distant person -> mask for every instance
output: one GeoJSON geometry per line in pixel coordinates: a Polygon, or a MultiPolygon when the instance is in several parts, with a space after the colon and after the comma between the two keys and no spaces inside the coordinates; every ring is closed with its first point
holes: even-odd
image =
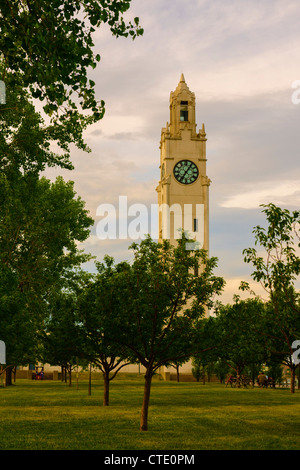
{"type": "Polygon", "coordinates": [[[233,381],[233,377],[231,374],[226,381],[226,388],[229,383],[232,388],[233,381]]]}
{"type": "Polygon", "coordinates": [[[258,383],[259,387],[264,387],[266,384],[266,380],[267,380],[266,376],[263,372],[260,372],[259,376],[258,374],[258,383]]]}
{"type": "Polygon", "coordinates": [[[271,378],[273,377],[268,377],[268,383],[270,387],[275,388],[275,379],[271,378]]]}

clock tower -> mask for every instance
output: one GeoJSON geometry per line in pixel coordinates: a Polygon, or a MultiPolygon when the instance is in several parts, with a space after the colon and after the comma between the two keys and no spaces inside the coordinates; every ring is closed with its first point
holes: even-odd
{"type": "Polygon", "coordinates": [[[206,136],[204,124],[202,124],[201,130],[197,131],[197,126],[195,116],[195,94],[190,91],[182,74],[178,85],[175,91],[170,93],[170,122],[161,130],[160,153],[160,180],[157,188],[159,211],[159,239],[169,239],[171,243],[176,243],[176,239],[180,238],[182,229],[190,235],[198,244],[192,243],[190,249],[200,248],[209,249],[209,189],[210,181],[206,174],[206,136]]]}

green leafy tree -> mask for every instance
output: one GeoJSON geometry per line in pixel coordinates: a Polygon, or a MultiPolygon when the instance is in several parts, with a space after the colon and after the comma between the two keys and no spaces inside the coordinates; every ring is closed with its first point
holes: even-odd
{"type": "Polygon", "coordinates": [[[187,359],[182,359],[184,360],[178,360],[171,364],[172,366],[176,371],[176,379],[178,383],[180,380],[180,368],[186,361],[187,363],[187,359]]]}
{"type": "Polygon", "coordinates": [[[268,352],[265,338],[262,328],[264,317],[265,307],[263,302],[257,299],[240,300],[239,296],[235,296],[235,303],[222,306],[218,308],[215,326],[218,337],[219,348],[215,350],[216,358],[228,364],[234,371],[237,376],[241,376],[245,370],[253,365],[262,364],[268,357],[268,352]]]}
{"type": "Polygon", "coordinates": [[[215,366],[214,361],[208,361],[206,364],[206,371],[208,382],[210,382],[213,374],[214,374],[215,370],[215,366]]]}
{"type": "Polygon", "coordinates": [[[202,351],[200,350],[197,355],[194,356],[192,360],[192,373],[198,382],[201,377],[204,385],[207,376],[207,381],[210,382],[211,378],[215,371],[216,352],[221,345],[217,342],[217,337],[215,334],[214,329],[215,317],[210,317],[212,318],[206,319],[205,332],[206,338],[204,338],[203,331],[201,335],[202,337],[201,339],[197,338],[197,342],[199,342],[199,346],[201,345],[203,349],[202,351]],[[203,347],[206,343],[205,349],[203,347]]]}
{"type": "Polygon", "coordinates": [[[49,179],[23,176],[19,174],[13,174],[11,178],[0,177],[0,205],[1,209],[0,222],[0,261],[5,266],[18,274],[20,291],[28,291],[33,288],[36,294],[43,291],[46,285],[51,285],[58,280],[63,270],[69,270],[87,260],[89,256],[78,250],[77,243],[85,240],[89,235],[93,219],[88,215],[88,211],[84,208],[85,204],[80,197],[75,197],[73,182],[65,182],[60,176],[52,184],[49,179]]]}
{"type": "Polygon", "coordinates": [[[76,313],[76,300],[70,292],[59,292],[53,292],[51,296],[48,300],[49,306],[49,317],[45,324],[45,330],[43,335],[41,335],[41,341],[43,345],[41,357],[43,363],[48,363],[51,365],[58,365],[69,374],[69,386],[72,386],[72,370],[78,363],[78,358],[82,350],[80,330],[76,313]]]}
{"type": "Polygon", "coordinates": [[[282,382],[283,372],[283,368],[281,364],[277,362],[268,361],[266,364],[267,369],[268,373],[268,376],[272,378],[275,382],[276,383],[280,384],[282,382]]]}
{"type": "MultiPolygon", "coordinates": [[[[255,235],[255,245],[259,246],[260,251],[263,250],[263,256],[254,247],[243,250],[245,263],[250,263],[254,266],[253,279],[261,284],[267,295],[268,304],[266,330],[270,345],[270,349],[273,355],[281,358],[282,362],[286,364],[291,371],[291,393],[295,392],[295,373],[297,366],[293,360],[293,342],[300,339],[299,315],[300,311],[299,291],[296,290],[296,282],[299,278],[300,270],[300,259],[296,249],[300,247],[300,212],[283,209],[272,204],[262,205],[267,221],[267,228],[256,226],[253,231],[255,235]]],[[[249,284],[244,282],[240,289],[249,289],[249,284]]]]}
{"type": "Polygon", "coordinates": [[[199,357],[193,357],[192,360],[192,373],[197,382],[201,381],[199,380],[202,379],[203,381],[203,385],[205,382],[205,378],[206,372],[205,367],[202,362],[202,358],[198,356],[199,357]]]}
{"type": "Polygon", "coordinates": [[[217,377],[223,385],[225,382],[225,380],[230,370],[230,366],[224,361],[222,359],[218,358],[215,363],[214,367],[214,371],[217,377]]]}
{"type": "Polygon", "coordinates": [[[82,291],[79,297],[78,304],[78,309],[79,319],[81,326],[82,347],[81,356],[98,367],[102,371],[104,382],[104,389],[103,406],[109,406],[109,389],[110,383],[121,369],[129,363],[134,362],[134,358],[132,352],[125,346],[119,343],[117,327],[114,320],[118,317],[118,322],[127,320],[122,315],[123,311],[122,306],[125,297],[122,296],[124,287],[123,282],[123,278],[120,274],[126,274],[130,266],[126,263],[121,263],[115,266],[113,258],[105,256],[103,263],[97,263],[98,274],[82,291]]]}
{"type": "Polygon", "coordinates": [[[149,236],[138,245],[134,243],[131,247],[134,251],[134,259],[130,270],[123,274],[123,297],[122,310],[126,312],[127,318],[124,322],[124,312],[120,318],[118,333],[119,341],[128,347],[134,354],[136,358],[145,368],[145,380],[140,429],[144,431],[148,429],[148,412],[152,377],[159,368],[190,357],[203,346],[199,339],[206,323],[203,318],[206,307],[211,307],[213,296],[221,292],[225,280],[212,274],[217,262],[216,258],[208,258],[205,250],[186,250],[186,239],[184,235],[175,248],[166,240],[161,243],[155,243],[149,236]],[[195,267],[199,267],[199,276],[194,275],[195,267]]]}
{"type": "Polygon", "coordinates": [[[252,386],[254,387],[256,382],[257,382],[257,378],[259,374],[263,369],[264,367],[264,363],[262,362],[257,361],[257,362],[246,365],[245,370],[245,374],[249,376],[250,377],[252,382],[252,386]]]}
{"type": "MultiPolygon", "coordinates": [[[[199,345],[199,349],[193,358],[192,363],[194,367],[194,372],[196,379],[201,376],[203,380],[204,384],[206,375],[209,383],[212,376],[215,373],[219,379],[225,378],[229,367],[226,363],[220,356],[221,353],[229,335],[224,334],[219,327],[217,318],[213,315],[203,321],[202,319],[202,327],[196,335],[196,344],[199,345]]],[[[218,300],[213,307],[216,314],[222,305],[218,300]]]]}
{"type": "Polygon", "coordinates": [[[93,221],[89,216],[80,197],[76,197],[72,182],[64,182],[60,176],[53,184],[45,178],[39,179],[33,176],[12,172],[12,174],[0,175],[0,273],[1,339],[7,344],[7,365],[22,364],[26,361],[32,360],[40,342],[40,335],[44,328],[44,322],[47,317],[48,308],[47,301],[52,289],[60,289],[71,272],[91,257],[78,250],[77,244],[87,238],[93,221]]]}
{"type": "Polygon", "coordinates": [[[0,125],[1,129],[0,138],[0,166],[1,174],[12,175],[13,172],[17,173],[26,174],[37,175],[47,167],[59,166],[64,168],[73,169],[72,165],[69,160],[68,143],[72,141],[69,134],[65,132],[60,132],[60,129],[52,125],[47,125],[40,112],[36,111],[29,92],[24,89],[22,81],[16,78],[13,82],[10,74],[6,79],[6,85],[7,89],[5,105],[0,105],[0,125]],[[61,149],[56,152],[52,151],[54,142],[61,149]]]}
{"type": "Polygon", "coordinates": [[[38,324],[35,318],[28,318],[28,309],[26,303],[26,298],[19,289],[18,275],[0,263],[0,339],[5,342],[6,348],[6,364],[2,364],[0,374],[6,373],[6,385],[11,385],[11,375],[13,370],[16,365],[26,365],[34,361],[38,354],[38,347],[36,335],[38,324]]]}
{"type": "Polygon", "coordinates": [[[285,366],[289,369],[291,379],[290,384],[291,393],[295,393],[295,383],[296,371],[299,365],[294,358],[294,350],[292,346],[295,339],[300,337],[300,315],[295,313],[292,309],[292,312],[283,298],[281,304],[277,295],[275,307],[270,301],[266,306],[266,311],[264,327],[264,333],[266,340],[266,345],[268,348],[270,355],[270,361],[273,363],[278,363],[285,366]]]}
{"type": "Polygon", "coordinates": [[[138,17],[131,22],[126,22],[123,15],[130,7],[131,0],[42,0],[4,0],[0,5],[0,78],[5,81],[9,89],[21,83],[23,88],[29,91],[32,97],[42,101],[44,111],[50,118],[55,131],[64,142],[73,142],[80,148],[87,149],[81,134],[87,125],[102,118],[104,113],[104,102],[96,100],[95,91],[95,82],[88,78],[88,69],[95,68],[100,60],[100,55],[94,49],[93,33],[103,24],[107,24],[112,34],[117,37],[135,37],[143,33],[138,17]]]}

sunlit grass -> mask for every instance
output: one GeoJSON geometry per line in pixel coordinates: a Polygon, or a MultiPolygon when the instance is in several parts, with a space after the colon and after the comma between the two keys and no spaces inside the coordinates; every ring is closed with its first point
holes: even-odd
{"type": "Polygon", "coordinates": [[[248,449],[300,449],[300,391],[292,394],[286,389],[231,389],[219,384],[212,384],[164,382],[155,377],[152,385],[149,415],[149,431],[139,432],[139,422],[143,391],[143,376],[124,378],[124,376],[111,382],[110,407],[102,407],[103,384],[101,380],[93,381],[92,396],[88,395],[87,381],[80,382],[78,391],[74,382],[71,388],[65,383],[50,381],[36,381],[18,380],[15,385],[7,388],[0,388],[0,449],[70,449],[134,450],[138,449],[155,450],[248,449]]]}

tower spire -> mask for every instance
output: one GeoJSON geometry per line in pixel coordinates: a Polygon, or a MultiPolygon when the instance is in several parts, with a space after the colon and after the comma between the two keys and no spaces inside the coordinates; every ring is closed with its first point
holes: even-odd
{"type": "Polygon", "coordinates": [[[173,136],[178,135],[176,136],[180,137],[182,131],[186,129],[190,130],[194,138],[196,135],[195,110],[195,97],[194,93],[190,91],[185,80],[184,74],[181,72],[180,80],[174,92],[170,92],[170,134],[173,136]]]}

